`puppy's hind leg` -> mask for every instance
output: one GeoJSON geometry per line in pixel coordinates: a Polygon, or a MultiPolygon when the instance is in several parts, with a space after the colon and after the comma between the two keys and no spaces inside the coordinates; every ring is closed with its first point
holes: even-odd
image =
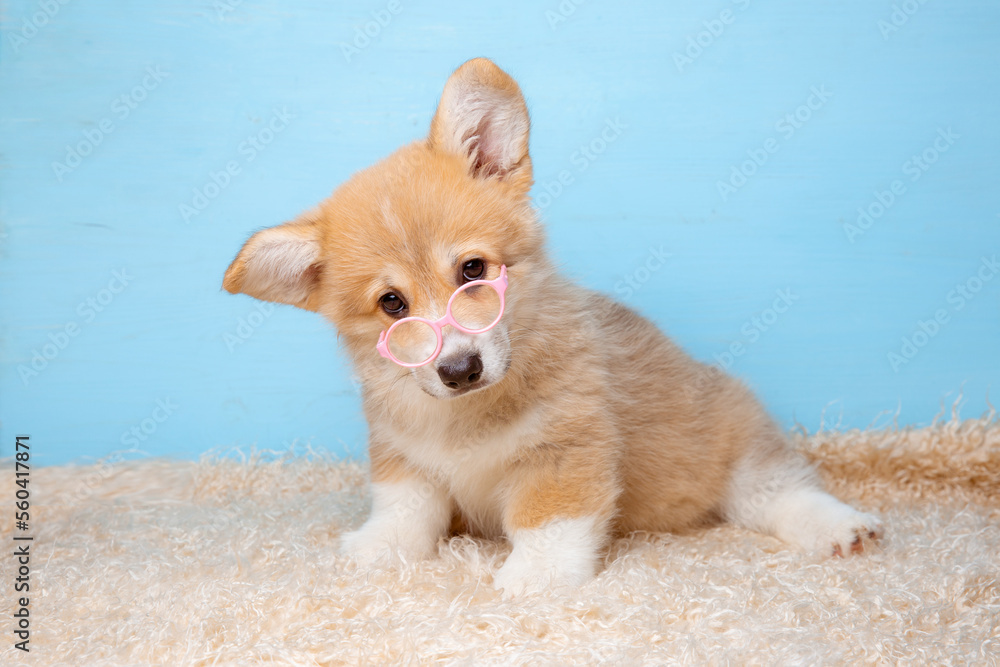
{"type": "Polygon", "coordinates": [[[804,460],[784,447],[775,446],[759,451],[750,451],[735,466],[722,509],[723,517],[738,525],[773,535],[806,551],[826,555],[846,556],[864,551],[864,539],[878,539],[884,534],[883,524],[876,516],[858,511],[824,491],[816,473],[804,460]]]}

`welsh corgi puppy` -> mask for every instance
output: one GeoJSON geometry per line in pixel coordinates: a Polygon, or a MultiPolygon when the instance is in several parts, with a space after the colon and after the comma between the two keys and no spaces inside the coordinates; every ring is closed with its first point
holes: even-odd
{"type": "Polygon", "coordinates": [[[508,596],[582,584],[595,577],[611,537],[635,531],[677,531],[720,519],[775,536],[804,550],[847,557],[883,534],[880,519],[847,506],[824,491],[813,469],[790,448],[782,431],[742,383],[687,356],[648,320],[603,295],[574,284],[559,274],[545,252],[543,231],[529,194],[533,182],[527,107],[517,83],[488,59],[478,58],[465,63],[448,78],[428,135],[351,177],[312,212],[252,235],[224,274],[224,289],[319,312],[335,325],[362,382],[363,403],[370,430],[372,515],[360,528],[343,536],[341,552],[373,562],[393,555],[411,559],[435,556],[440,540],[454,528],[488,537],[505,537],[513,548],[492,582],[508,596]]]}

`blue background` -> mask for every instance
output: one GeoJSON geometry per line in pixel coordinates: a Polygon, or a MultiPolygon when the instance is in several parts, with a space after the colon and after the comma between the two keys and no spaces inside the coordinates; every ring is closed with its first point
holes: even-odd
{"type": "Polygon", "coordinates": [[[251,231],[289,219],[322,199],[345,178],[407,142],[424,136],[447,74],[469,57],[488,55],[520,81],[532,113],[536,200],[549,227],[551,251],[567,273],[594,288],[616,295],[654,319],[697,358],[724,363],[754,387],[786,426],[927,424],[962,392],[965,416],[979,416],[1000,373],[1000,279],[982,263],[1000,252],[1000,3],[989,0],[758,2],[412,2],[357,1],[348,9],[318,1],[88,2],[7,2],[0,53],[0,439],[6,452],[18,433],[31,434],[36,464],[86,460],[128,448],[155,455],[194,457],[209,449],[245,446],[282,450],[307,443],[362,456],[365,433],[358,392],[331,328],[316,315],[283,305],[261,312],[256,301],[220,291],[223,271],[251,231]],[[898,180],[905,189],[860,236],[848,227],[898,180]],[[927,151],[936,160],[914,182],[912,157],[927,151]],[[735,192],[719,193],[735,169],[753,173],[735,192]],[[894,368],[887,355],[902,354],[905,337],[915,343],[912,358],[894,368]],[[769,313],[779,289],[796,298],[784,313],[769,313]],[[622,128],[610,143],[599,138],[610,121],[622,128]],[[951,130],[946,152],[933,149],[936,137],[951,130]],[[956,285],[966,285],[971,297],[958,306],[956,285]],[[113,281],[113,272],[124,270],[128,285],[113,281]]]}

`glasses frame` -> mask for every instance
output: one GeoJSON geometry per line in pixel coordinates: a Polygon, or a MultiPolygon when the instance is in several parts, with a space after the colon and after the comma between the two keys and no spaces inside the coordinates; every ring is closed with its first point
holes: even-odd
{"type": "Polygon", "coordinates": [[[436,321],[414,316],[401,319],[392,324],[388,329],[381,332],[376,347],[380,355],[405,368],[414,368],[426,365],[434,361],[440,353],[443,346],[442,328],[449,325],[464,333],[471,334],[477,334],[484,333],[495,327],[501,319],[505,310],[505,293],[508,286],[507,270],[505,265],[501,265],[500,275],[492,280],[475,280],[460,286],[452,295],[447,303],[445,315],[436,321]],[[473,287],[487,285],[496,291],[500,299],[500,307],[498,315],[492,323],[482,329],[469,329],[462,326],[456,321],[452,314],[452,305],[457,297],[464,291],[473,287]],[[417,363],[409,363],[401,361],[393,355],[389,349],[388,342],[393,331],[402,324],[415,321],[421,322],[430,326],[435,332],[437,343],[434,352],[424,361],[417,363]]]}

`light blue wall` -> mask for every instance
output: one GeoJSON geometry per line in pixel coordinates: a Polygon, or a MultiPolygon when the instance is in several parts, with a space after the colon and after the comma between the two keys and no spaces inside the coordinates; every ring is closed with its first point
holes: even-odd
{"type": "Polygon", "coordinates": [[[818,428],[822,415],[847,427],[889,422],[925,424],[964,390],[964,415],[980,415],[1000,374],[1000,277],[982,262],[1000,256],[1000,4],[992,0],[818,0],[814,2],[505,2],[496,4],[367,0],[339,10],[339,3],[282,0],[133,2],[9,1],[2,13],[0,140],[0,443],[8,456],[16,433],[29,433],[39,465],[102,456],[131,444],[150,454],[191,457],[217,446],[286,449],[296,442],[361,453],[366,435],[356,388],[330,328],[316,315],[282,306],[261,314],[256,301],[220,291],[221,274],[250,231],[290,218],[321,199],[349,174],[424,134],[447,74],[467,58],[487,54],[519,79],[532,111],[537,201],[549,226],[551,250],[568,273],[629,303],[656,320],[696,357],[711,361],[743,342],[729,369],[748,380],[785,424],[818,428]],[[896,182],[894,201],[868,228],[853,234],[859,207],[876,206],[896,182]],[[374,16],[383,18],[368,46],[345,55],[345,48],[374,16]],[[609,123],[620,123],[599,155],[585,158],[579,149],[599,140],[609,123]],[[921,346],[895,369],[887,357],[915,335],[921,346]],[[186,221],[179,208],[208,188],[205,209],[186,221]],[[719,193],[735,168],[755,172],[733,192],[719,193]],[[782,314],[767,312],[781,289],[794,298],[782,314]],[[936,160],[923,172],[910,161],[925,151],[936,160]],[[66,166],[68,147],[81,145],[87,156],[66,166]],[[970,299],[953,291],[968,284],[970,299]]]}

